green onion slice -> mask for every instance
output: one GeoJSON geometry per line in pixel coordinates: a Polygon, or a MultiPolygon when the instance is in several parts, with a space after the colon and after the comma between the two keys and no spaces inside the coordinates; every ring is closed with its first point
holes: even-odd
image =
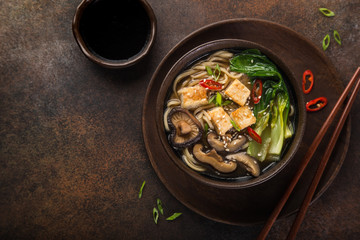
{"type": "Polygon", "coordinates": [[[157,224],[159,217],[159,212],[158,211],[154,206],[153,211],[153,217],[155,224],[157,224]]]}
{"type": "Polygon", "coordinates": [[[157,207],[160,213],[163,215],[163,209],[161,200],[158,198],[157,199],[157,207]]]}
{"type": "Polygon", "coordinates": [[[170,221],[174,220],[180,216],[181,215],[183,214],[181,213],[174,213],[174,214],[167,218],[166,220],[170,221]]]}
{"type": "Polygon", "coordinates": [[[228,100],[227,100],[221,105],[224,106],[228,105],[232,103],[232,101],[228,100]]]}
{"type": "Polygon", "coordinates": [[[210,67],[208,66],[206,66],[206,70],[209,76],[212,76],[213,74],[213,73],[210,67]]]}
{"type": "Polygon", "coordinates": [[[211,103],[215,100],[216,96],[216,95],[214,95],[209,99],[208,103],[211,103]]]}
{"type": "Polygon", "coordinates": [[[209,129],[209,125],[206,123],[205,122],[204,127],[205,134],[207,134],[209,129]]]}
{"type": "Polygon", "coordinates": [[[330,43],[330,37],[328,33],[324,38],[322,44],[323,50],[326,50],[328,47],[330,43]]]}
{"type": "Polygon", "coordinates": [[[217,91],[216,100],[216,104],[217,106],[221,106],[222,104],[222,97],[220,93],[218,92],[217,91]]]}
{"type": "Polygon", "coordinates": [[[143,189],[146,183],[146,181],[143,181],[142,185],[139,192],[139,200],[142,196],[143,189]]]}
{"type": "Polygon", "coordinates": [[[335,41],[340,45],[341,45],[341,39],[339,34],[335,29],[333,33],[335,41]]]}
{"type": "Polygon", "coordinates": [[[240,127],[231,119],[230,121],[233,126],[237,131],[241,131],[240,127]]]}
{"type": "Polygon", "coordinates": [[[214,77],[216,82],[217,82],[220,76],[221,72],[221,70],[218,64],[217,64],[215,69],[214,72],[214,77]]]}
{"type": "Polygon", "coordinates": [[[328,17],[332,17],[335,16],[335,13],[332,11],[326,8],[319,8],[319,11],[324,15],[328,17]]]}

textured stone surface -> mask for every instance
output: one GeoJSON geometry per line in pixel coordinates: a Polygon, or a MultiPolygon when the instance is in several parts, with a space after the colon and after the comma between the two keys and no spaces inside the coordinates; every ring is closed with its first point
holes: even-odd
{"type": "MultiPolygon", "coordinates": [[[[189,210],[172,197],[156,176],[147,158],[141,132],[141,114],[144,97],[151,76],[159,62],[172,47],[191,32],[210,23],[231,18],[251,17],[269,20],[285,25],[305,36],[320,48],[323,37],[334,29],[340,33],[343,45],[339,47],[333,40],[326,52],[346,84],[360,62],[360,15],[360,4],[358,0],[340,1],[325,0],[320,3],[302,0],[236,1],[175,0],[167,1],[149,0],[158,19],[158,35],[150,55],[140,64],[126,70],[114,70],[104,69],[92,63],[81,53],[72,36],[71,23],[76,8],[80,1],[13,0],[0,2],[0,239],[212,239],[254,239],[262,226],[237,227],[210,221],[189,210]],[[182,216],[174,222],[167,222],[162,215],[157,226],[152,219],[152,209],[156,204],[156,198],[160,198],[164,204],[166,217],[175,211],[183,212],[182,216]],[[317,11],[318,7],[326,7],[337,13],[334,18],[326,18],[317,11]],[[143,180],[147,181],[142,199],[137,199],[138,190],[143,180]]],[[[351,142],[345,162],[335,181],[319,200],[310,207],[297,239],[360,239],[360,164],[359,137],[360,101],[359,97],[354,104],[351,142]]],[[[276,222],[268,239],[284,239],[294,217],[290,217],[276,222]]]]}

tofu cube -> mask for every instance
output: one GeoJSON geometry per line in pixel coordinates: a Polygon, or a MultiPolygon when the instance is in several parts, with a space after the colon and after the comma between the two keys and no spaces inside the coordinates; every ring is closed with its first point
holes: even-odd
{"type": "Polygon", "coordinates": [[[225,94],[233,100],[233,101],[241,106],[244,106],[247,100],[250,95],[250,90],[242,83],[237,79],[235,79],[229,86],[225,91],[225,94]]]}
{"type": "Polygon", "coordinates": [[[249,107],[245,106],[242,106],[230,114],[230,115],[234,122],[238,125],[240,129],[243,129],[256,123],[256,118],[253,114],[249,107]]]}
{"type": "Polygon", "coordinates": [[[178,91],[179,96],[180,94],[181,103],[181,107],[188,109],[194,109],[204,105],[208,104],[207,95],[207,90],[203,87],[199,85],[195,85],[197,86],[183,88],[178,91]]]}
{"type": "Polygon", "coordinates": [[[215,127],[215,129],[219,135],[225,135],[227,131],[231,129],[233,127],[231,123],[231,119],[230,117],[225,111],[222,107],[217,107],[207,111],[211,118],[211,120],[215,127]]]}

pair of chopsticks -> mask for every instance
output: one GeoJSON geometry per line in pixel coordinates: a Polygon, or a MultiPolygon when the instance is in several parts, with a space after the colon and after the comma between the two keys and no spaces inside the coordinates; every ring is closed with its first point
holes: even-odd
{"type": "Polygon", "coordinates": [[[355,87],[348,101],[327,147],[309,188],[303,201],[299,211],[287,237],[287,240],[294,239],[304,218],[309,205],[317,187],[330,156],[346,120],[360,87],[360,67],[358,67],[355,73],[342,94],[331,112],[315,138],[312,143],[302,161],[299,168],[288,187],[281,199],[267,220],[262,230],[258,236],[257,240],[261,240],[265,239],[278,216],[296,185],[324,136],[349,93],[353,85],[357,82],[355,87]]]}

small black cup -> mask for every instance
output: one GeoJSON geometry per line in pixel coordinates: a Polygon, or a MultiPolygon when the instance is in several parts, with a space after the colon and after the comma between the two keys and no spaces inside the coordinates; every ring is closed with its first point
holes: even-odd
{"type": "Polygon", "coordinates": [[[152,9],[146,0],[83,0],[77,8],[73,21],[72,28],[74,36],[80,48],[87,58],[102,66],[110,68],[123,68],[131,66],[138,62],[147,55],[154,42],[156,31],[156,18],[152,9]]]}

